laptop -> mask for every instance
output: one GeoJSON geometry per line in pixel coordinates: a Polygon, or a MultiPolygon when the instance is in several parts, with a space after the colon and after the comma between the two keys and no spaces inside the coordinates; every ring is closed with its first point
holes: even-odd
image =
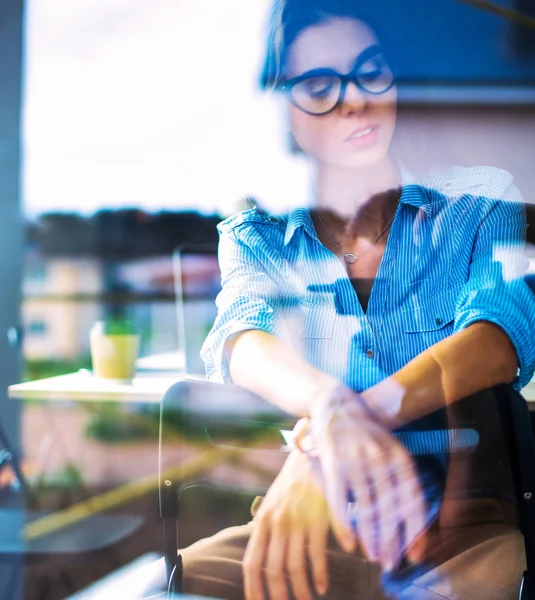
{"type": "Polygon", "coordinates": [[[217,251],[217,245],[201,244],[192,244],[178,247],[173,253],[173,268],[176,304],[178,349],[183,362],[180,367],[187,375],[204,379],[205,375],[204,363],[200,357],[201,348],[217,316],[217,310],[215,302],[216,297],[221,289],[221,275],[218,262],[217,251]]]}

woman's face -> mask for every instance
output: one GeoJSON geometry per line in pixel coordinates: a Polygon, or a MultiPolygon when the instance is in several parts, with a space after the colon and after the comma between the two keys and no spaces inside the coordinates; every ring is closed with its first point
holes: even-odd
{"type": "MultiPolygon", "coordinates": [[[[309,115],[292,104],[290,110],[292,132],[301,149],[321,163],[341,168],[354,168],[371,167],[379,164],[386,158],[395,127],[397,93],[395,85],[382,94],[371,95],[358,88],[353,81],[347,85],[343,102],[334,110],[326,115],[318,116],[309,115]]],[[[296,39],[289,50],[288,79],[318,68],[329,68],[341,74],[348,74],[364,51],[378,43],[370,28],[364,23],[353,19],[333,19],[320,25],[307,28],[296,39]]]]}

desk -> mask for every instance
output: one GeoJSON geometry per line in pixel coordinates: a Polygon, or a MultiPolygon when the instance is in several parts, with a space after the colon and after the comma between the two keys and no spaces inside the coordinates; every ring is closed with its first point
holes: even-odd
{"type": "Polygon", "coordinates": [[[8,394],[10,398],[56,401],[58,400],[96,402],[147,403],[158,404],[169,387],[181,379],[189,379],[196,378],[179,371],[139,371],[131,382],[123,383],[94,377],[90,371],[83,369],[74,373],[12,385],[8,387],[8,394]]]}
{"type": "Polygon", "coordinates": [[[182,366],[184,362],[184,354],[180,350],[141,357],[136,361],[137,372],[133,380],[126,383],[94,377],[90,371],[83,369],[77,372],[8,386],[8,397],[19,399],[54,401],[61,400],[95,402],[148,403],[159,403],[169,387],[176,382],[184,378],[205,380],[204,378],[186,374],[182,366]]]}

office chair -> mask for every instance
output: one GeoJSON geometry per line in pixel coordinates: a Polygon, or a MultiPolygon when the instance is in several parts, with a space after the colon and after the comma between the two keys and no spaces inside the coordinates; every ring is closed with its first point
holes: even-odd
{"type": "MultiPolygon", "coordinates": [[[[282,438],[278,449],[276,441],[279,429],[292,427],[295,418],[280,411],[246,390],[233,386],[185,380],[173,385],[162,398],[160,417],[160,452],[168,431],[168,418],[174,413],[181,414],[180,429],[184,436],[195,434],[204,438],[207,448],[216,448],[230,456],[249,451],[273,454],[281,454],[282,438]],[[236,441],[241,426],[246,431],[260,425],[264,426],[263,439],[268,442],[255,445],[254,437],[244,441],[236,441]],[[228,426],[233,426],[233,432],[228,436],[228,426]]],[[[535,460],[535,448],[528,407],[524,398],[510,386],[501,385],[486,391],[493,393],[504,434],[504,439],[510,460],[519,527],[525,539],[526,568],[519,586],[518,600],[535,600],[535,460]]],[[[181,587],[182,565],[178,550],[181,546],[178,516],[181,495],[193,486],[209,485],[201,479],[190,481],[177,477],[172,479],[159,477],[160,515],[163,521],[164,537],[164,551],[169,587],[172,592],[178,593],[181,587]]],[[[448,440],[467,448],[477,444],[486,431],[476,432],[472,421],[469,427],[460,429],[461,435],[447,436],[448,440]]],[[[419,431],[415,443],[408,436],[400,440],[412,454],[411,448],[417,448],[417,453],[435,453],[436,435],[423,440],[419,431]]],[[[263,490],[255,488],[241,491],[258,494],[263,490]]],[[[209,484],[222,490],[225,486],[209,484]]],[[[236,486],[226,486],[231,489],[236,490],[236,486]]]]}
{"type": "Polygon", "coordinates": [[[171,387],[166,393],[161,403],[160,418],[160,434],[159,497],[160,514],[164,525],[164,541],[167,575],[171,592],[179,592],[181,576],[181,560],[177,553],[179,539],[177,510],[184,493],[208,486],[221,492],[239,492],[238,497],[263,495],[285,458],[280,449],[284,445],[279,429],[292,429],[295,418],[280,411],[260,398],[237,386],[229,386],[190,380],[182,380],[171,387]],[[173,479],[165,475],[162,462],[162,449],[167,436],[178,433],[184,439],[194,440],[199,448],[214,453],[214,464],[227,464],[237,457],[246,455],[251,450],[259,456],[271,458],[280,463],[273,472],[267,474],[263,483],[255,487],[234,486],[209,482],[201,477],[191,480],[187,474],[178,473],[173,479]]]}

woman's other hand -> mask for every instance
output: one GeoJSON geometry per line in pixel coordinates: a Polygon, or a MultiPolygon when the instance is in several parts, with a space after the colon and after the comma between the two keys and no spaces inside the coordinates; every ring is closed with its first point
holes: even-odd
{"type": "MultiPolygon", "coordinates": [[[[288,587],[288,580],[296,598],[300,600],[312,600],[314,596],[308,574],[307,564],[309,564],[314,587],[319,594],[324,594],[328,586],[328,577],[326,548],[328,531],[332,524],[332,515],[326,502],[319,462],[294,449],[269,490],[254,518],[252,534],[244,556],[244,580],[245,596],[247,600],[266,600],[264,582],[271,600],[288,600],[291,596],[288,587]]],[[[350,530],[345,529],[346,549],[356,542],[350,530]]],[[[333,525],[340,530],[344,525],[333,525]]],[[[339,530],[337,537],[343,534],[339,530]]]]}
{"type": "MultiPolygon", "coordinates": [[[[318,398],[312,411],[311,428],[325,481],[326,498],[337,520],[347,520],[354,531],[362,549],[370,561],[378,562],[384,570],[391,570],[398,565],[403,555],[407,552],[409,560],[417,561],[421,558],[419,551],[423,546],[421,537],[427,526],[427,506],[414,462],[406,450],[394,437],[390,431],[375,418],[360,396],[340,384],[318,398]],[[352,502],[351,509],[348,514],[348,501],[352,502]]],[[[343,548],[343,540],[337,539],[343,548]]]]}

